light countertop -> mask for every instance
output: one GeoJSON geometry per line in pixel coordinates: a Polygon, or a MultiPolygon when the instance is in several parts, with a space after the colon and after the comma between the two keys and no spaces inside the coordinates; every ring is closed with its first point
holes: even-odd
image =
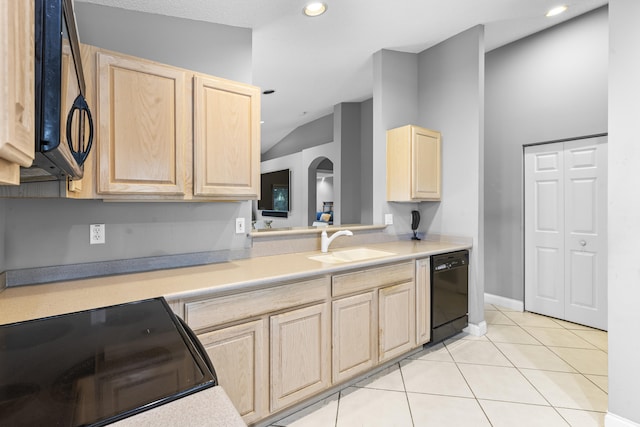
{"type": "Polygon", "coordinates": [[[409,241],[399,241],[365,245],[369,248],[395,253],[395,255],[361,261],[333,264],[323,263],[307,258],[311,256],[320,255],[320,251],[258,257],[206,265],[76,280],[39,285],[9,288],[0,293],[0,324],[10,323],[162,296],[168,299],[220,295],[267,287],[276,283],[333,273],[360,267],[368,267],[384,263],[413,259],[448,252],[470,248],[471,244],[424,240],[419,242],[409,241]]]}
{"type": "Polygon", "coordinates": [[[221,386],[216,386],[176,400],[117,422],[113,423],[111,427],[145,427],[168,426],[198,426],[221,427],[247,427],[221,386]]]}

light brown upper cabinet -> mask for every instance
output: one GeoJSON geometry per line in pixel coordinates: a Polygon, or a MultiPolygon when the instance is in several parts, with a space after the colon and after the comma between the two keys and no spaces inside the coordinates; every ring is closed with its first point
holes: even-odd
{"type": "Polygon", "coordinates": [[[429,201],[439,201],[441,197],[441,136],[440,132],[412,125],[408,125],[387,131],[387,201],[402,202],[429,201]]]}
{"type": "Polygon", "coordinates": [[[32,0],[12,0],[0,2],[0,94],[0,164],[0,184],[18,185],[20,181],[20,166],[29,167],[34,159],[35,118],[34,91],[34,5],[32,0]]]}
{"type": "Polygon", "coordinates": [[[259,172],[260,140],[259,118],[260,114],[260,93],[257,87],[213,77],[197,75],[194,78],[194,195],[226,199],[257,199],[259,189],[259,172]]]}
{"type": "Polygon", "coordinates": [[[187,74],[184,70],[130,57],[97,52],[97,62],[98,136],[99,140],[97,157],[98,165],[97,171],[98,193],[107,194],[130,194],[185,195],[185,155],[190,139],[186,122],[188,105],[187,74]]]}
{"type": "MultiPolygon", "coordinates": [[[[255,86],[197,73],[184,69],[97,48],[88,47],[95,57],[95,92],[98,115],[94,190],[90,197],[109,199],[132,200],[171,200],[227,201],[257,199],[259,195],[260,159],[260,90],[255,86]]],[[[93,165],[87,165],[84,172],[90,171],[93,165]]]]}

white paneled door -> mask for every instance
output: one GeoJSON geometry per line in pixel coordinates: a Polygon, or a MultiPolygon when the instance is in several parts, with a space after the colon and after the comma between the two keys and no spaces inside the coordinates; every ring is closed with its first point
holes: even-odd
{"type": "Polygon", "coordinates": [[[607,183],[607,136],[596,137],[525,147],[525,310],[607,330],[607,239],[606,235],[607,183]]]}

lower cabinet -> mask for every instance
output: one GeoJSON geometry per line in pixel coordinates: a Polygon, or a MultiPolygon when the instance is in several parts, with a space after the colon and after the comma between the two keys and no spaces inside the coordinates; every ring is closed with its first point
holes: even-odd
{"type": "Polygon", "coordinates": [[[329,355],[329,345],[328,304],[323,303],[275,315],[270,317],[271,352],[270,357],[271,411],[274,412],[291,404],[313,395],[330,386],[329,371],[330,360],[329,355]]]}
{"type": "Polygon", "coordinates": [[[329,387],[330,383],[330,366],[329,311],[327,302],[262,317],[256,320],[197,335],[213,363],[219,382],[246,423],[250,424],[272,413],[305,399],[329,387]]]}
{"type": "Polygon", "coordinates": [[[258,420],[267,415],[268,381],[266,361],[267,361],[268,338],[265,328],[265,322],[262,318],[254,321],[198,335],[214,366],[219,383],[224,389],[245,422],[250,423],[258,420]]]}
{"type": "Polygon", "coordinates": [[[379,345],[379,362],[383,362],[401,355],[415,347],[416,340],[415,329],[415,307],[414,282],[408,282],[388,287],[379,290],[378,305],[379,303],[379,331],[378,335],[379,345]]]}
{"type": "Polygon", "coordinates": [[[401,356],[430,339],[430,313],[429,258],[421,260],[384,265],[279,284],[268,288],[217,297],[171,301],[171,305],[197,333],[215,368],[218,380],[247,424],[255,424],[275,413],[367,372],[380,364],[401,356]]]}
{"type": "Polygon", "coordinates": [[[419,346],[430,341],[431,337],[431,296],[430,273],[430,257],[416,260],[416,341],[419,346]]]}
{"type": "Polygon", "coordinates": [[[371,369],[376,364],[376,348],[377,344],[374,291],[349,297],[333,301],[332,306],[333,345],[332,352],[332,379],[335,384],[371,369]]]}
{"type": "Polygon", "coordinates": [[[332,352],[332,378],[334,383],[339,383],[365,372],[381,363],[399,356],[416,347],[415,266],[414,262],[405,262],[335,275],[332,279],[332,296],[341,298],[332,300],[333,347],[332,352]]]}
{"type": "Polygon", "coordinates": [[[173,310],[184,317],[187,323],[196,333],[213,363],[219,382],[246,423],[250,425],[258,422],[271,414],[311,396],[330,386],[330,317],[329,312],[330,276],[320,276],[292,282],[287,282],[261,289],[216,297],[192,299],[170,302],[173,310]]]}

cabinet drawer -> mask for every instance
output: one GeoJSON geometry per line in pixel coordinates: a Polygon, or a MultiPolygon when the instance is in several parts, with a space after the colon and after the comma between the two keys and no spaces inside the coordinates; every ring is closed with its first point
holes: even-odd
{"type": "Polygon", "coordinates": [[[329,277],[323,277],[260,290],[200,301],[185,303],[185,320],[192,329],[198,330],[254,317],[292,307],[327,299],[329,290],[329,277]]]}
{"type": "Polygon", "coordinates": [[[375,268],[343,274],[333,276],[332,283],[332,296],[336,297],[391,284],[404,282],[413,280],[415,271],[413,261],[404,263],[375,268]]]}

